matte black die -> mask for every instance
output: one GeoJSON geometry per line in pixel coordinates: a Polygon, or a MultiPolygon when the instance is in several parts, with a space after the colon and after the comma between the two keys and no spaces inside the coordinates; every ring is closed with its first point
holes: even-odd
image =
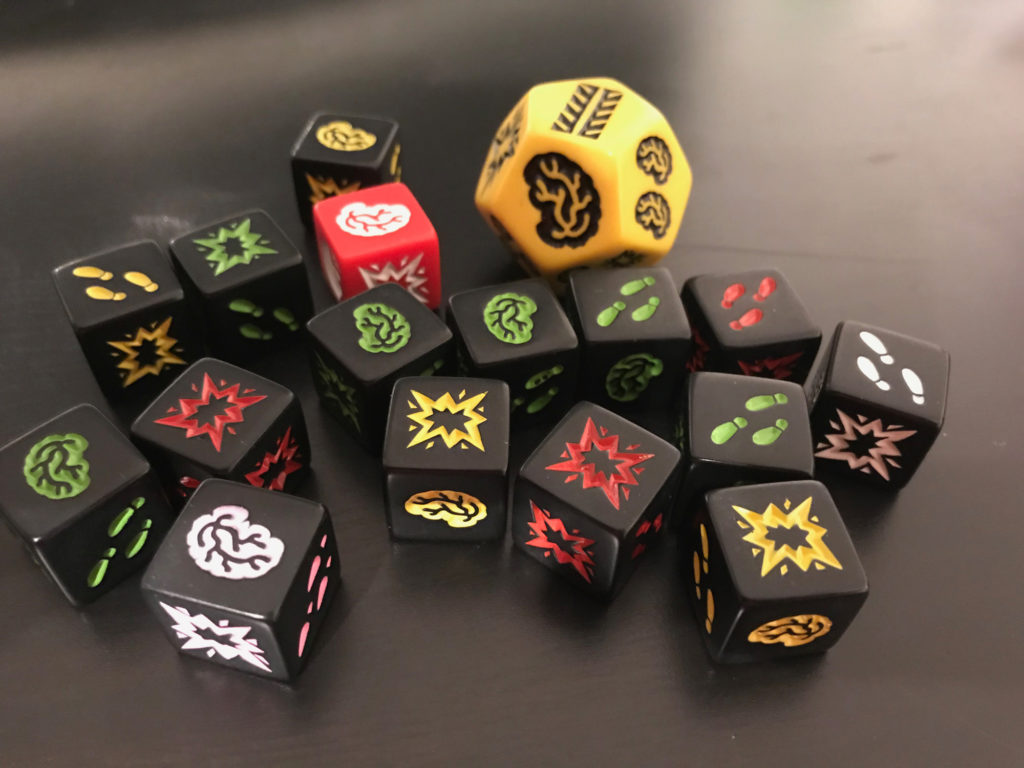
{"type": "Polygon", "coordinates": [[[685,366],[690,354],[690,329],[670,274],[665,268],[625,268],[619,269],[585,270],[572,273],[569,279],[568,310],[583,346],[583,362],[580,377],[580,392],[582,397],[616,411],[657,411],[677,398],[687,372],[685,366]]]}
{"type": "Polygon", "coordinates": [[[211,347],[220,358],[241,360],[303,339],[301,329],[312,313],[310,291],[301,253],[264,211],[252,210],[208,224],[175,239],[171,244],[172,254],[182,270],[188,286],[201,304],[211,347]]]}
{"type": "Polygon", "coordinates": [[[143,577],[142,588],[146,601],[173,644],[182,653],[266,677],[285,680],[294,678],[304,666],[340,581],[337,546],[329,514],[320,503],[223,480],[208,480],[201,485],[179,516],[143,577]]]}
{"type": "Polygon", "coordinates": [[[300,403],[292,392],[279,384],[251,372],[212,358],[205,358],[196,362],[165,390],[131,425],[132,435],[151,456],[162,475],[172,500],[180,501],[188,497],[201,481],[210,477],[226,478],[248,483],[254,487],[291,492],[309,472],[310,446],[300,403]]]}
{"type": "Polygon", "coordinates": [[[673,446],[624,418],[591,403],[583,402],[573,407],[525,461],[515,481],[511,530],[515,544],[525,553],[583,589],[610,598],[625,584],[637,564],[637,558],[660,539],[669,518],[668,503],[675,489],[680,454],[673,446]]]}
{"type": "Polygon", "coordinates": [[[200,323],[168,259],[154,242],[145,241],[86,257],[54,269],[53,278],[68,317],[98,384],[110,401],[148,401],[204,352],[200,323]]]}
{"type": "Polygon", "coordinates": [[[312,206],[326,198],[374,185],[401,180],[401,152],[398,123],[390,119],[331,113],[318,113],[310,119],[291,151],[291,167],[300,216],[307,227],[312,228],[312,206]]]}
{"type": "Polygon", "coordinates": [[[802,387],[792,382],[770,381],[740,375],[702,372],[691,375],[681,423],[681,445],[687,467],[677,511],[685,516],[691,503],[708,490],[743,483],[758,483],[796,479],[808,479],[813,476],[814,464],[807,403],[802,387]]]}
{"type": "Polygon", "coordinates": [[[690,370],[717,371],[799,382],[804,382],[821,342],[821,329],[813,323],[798,296],[780,272],[770,269],[720,275],[703,275],[690,278],[684,283],[682,301],[693,330],[693,353],[690,370]]]}
{"type": "Polygon", "coordinates": [[[949,354],[933,344],[880,328],[852,322],[838,324],[828,358],[812,387],[813,410],[812,427],[818,469],[836,472],[878,485],[897,489],[909,481],[941,430],[945,415],[950,361],[949,354]]]}
{"type": "Polygon", "coordinates": [[[449,315],[456,336],[460,370],[469,375],[501,379],[509,385],[511,397],[512,424],[517,427],[560,417],[575,400],[580,352],[577,337],[564,311],[545,280],[538,278],[479,288],[453,295],[449,300],[449,315]]]}
{"type": "Polygon", "coordinates": [[[314,382],[322,404],[367,450],[378,451],[381,447],[391,394],[396,379],[408,376],[422,376],[445,372],[450,367],[453,354],[452,333],[442,321],[408,292],[393,283],[375,287],[330,308],[312,318],[307,325],[311,341],[311,362],[314,382]]]}
{"type": "Polygon", "coordinates": [[[432,377],[401,378],[394,388],[383,451],[388,529],[395,539],[469,541],[502,538],[506,529],[507,471],[509,456],[509,392],[506,383],[493,379],[432,377]]]}
{"type": "Polygon", "coordinates": [[[868,595],[868,583],[848,533],[827,489],[817,481],[796,481],[729,488],[709,492],[702,507],[685,529],[687,583],[701,632],[711,656],[722,663],[784,658],[823,652],[835,644],[854,618],[868,595]]]}
{"type": "Polygon", "coordinates": [[[171,523],[172,514],[148,462],[120,431],[93,406],[79,404],[0,449],[0,511],[39,564],[73,604],[83,604],[96,599],[146,564],[171,523]]]}

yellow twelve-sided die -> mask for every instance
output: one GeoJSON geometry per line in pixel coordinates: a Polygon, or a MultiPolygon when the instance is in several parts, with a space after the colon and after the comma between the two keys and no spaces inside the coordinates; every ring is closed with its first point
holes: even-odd
{"type": "Polygon", "coordinates": [[[653,264],[662,258],[674,242],[692,187],[692,172],[674,133],[660,111],[622,83],[608,78],[590,78],[546,83],[532,87],[506,117],[493,138],[476,188],[475,203],[487,222],[513,251],[525,258],[528,267],[550,279],[574,267],[607,264],[653,264]]]}

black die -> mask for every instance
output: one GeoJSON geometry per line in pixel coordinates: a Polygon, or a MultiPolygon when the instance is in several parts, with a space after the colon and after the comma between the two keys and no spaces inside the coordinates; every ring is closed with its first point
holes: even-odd
{"type": "Polygon", "coordinates": [[[323,406],[344,425],[355,438],[368,449],[375,451],[380,449],[392,390],[396,379],[407,376],[424,376],[442,372],[450,366],[453,348],[451,331],[437,316],[405,290],[394,284],[374,287],[315,316],[307,325],[311,341],[311,363],[315,385],[323,406]]]}
{"type": "Polygon", "coordinates": [[[679,463],[679,452],[671,445],[629,421],[594,404],[584,402],[574,406],[526,460],[515,481],[511,529],[514,542],[525,553],[583,589],[610,598],[625,584],[635,567],[639,556],[659,539],[666,526],[679,463]]]}
{"type": "Polygon", "coordinates": [[[78,405],[0,449],[0,511],[40,565],[73,604],[83,604],[96,599],[144,565],[171,524],[172,514],[148,462],[120,431],[92,405],[78,405]]]}
{"type": "Polygon", "coordinates": [[[670,274],[665,268],[627,268],[577,271],[569,276],[568,310],[583,345],[583,362],[580,377],[580,396],[616,411],[659,410],[677,397],[686,373],[685,365],[690,353],[690,329],[670,274]]]}
{"type": "Polygon", "coordinates": [[[293,679],[302,669],[340,581],[337,546],[330,517],[319,503],[224,480],[210,480],[202,484],[179,515],[142,579],[142,588],[147,602],[173,644],[183,653],[274,679],[293,679]]]}
{"type": "Polygon", "coordinates": [[[878,485],[897,488],[908,482],[940,432],[944,421],[950,362],[949,354],[935,345],[883,329],[854,322],[842,322],[837,327],[827,361],[821,368],[812,390],[813,411],[812,424],[818,469],[838,472],[878,485]]]}
{"type": "Polygon", "coordinates": [[[690,363],[691,370],[717,371],[799,382],[804,382],[821,342],[821,330],[812,321],[802,303],[784,276],[776,270],[758,270],[724,275],[701,275],[687,280],[682,291],[682,300],[693,330],[693,356],[690,363]]]}
{"type": "Polygon", "coordinates": [[[145,241],[71,262],[54,270],[53,277],[71,324],[97,381],[106,396],[112,400],[142,401],[150,399],[204,352],[200,325],[168,259],[154,242],[145,241]]]}
{"type": "Polygon", "coordinates": [[[301,218],[307,227],[312,228],[312,206],[324,199],[370,186],[401,180],[401,165],[398,123],[389,119],[327,113],[313,115],[291,151],[291,162],[294,185],[301,218]]]}
{"type": "Polygon", "coordinates": [[[302,338],[301,327],[308,320],[312,310],[310,292],[301,254],[266,213],[254,210],[212,223],[177,238],[171,244],[172,254],[184,273],[189,286],[201,303],[211,346],[220,357],[227,359],[244,359],[285,344],[293,344],[302,338]]]}
{"type": "Polygon", "coordinates": [[[131,434],[151,456],[162,475],[172,500],[184,500],[205,478],[216,477],[246,482],[255,487],[291,492],[308,473],[310,457],[309,441],[300,403],[290,390],[266,378],[216,359],[204,358],[193,365],[165,390],[132,424],[131,434]]]}
{"type": "Polygon", "coordinates": [[[688,468],[682,488],[679,510],[684,513],[697,496],[709,490],[742,483],[753,483],[812,478],[814,467],[807,401],[802,386],[791,382],[769,381],[740,375],[702,372],[691,375],[681,421],[681,445],[688,468]]]}
{"type": "Polygon", "coordinates": [[[457,341],[460,369],[469,375],[501,379],[509,385],[513,426],[519,427],[560,416],[575,400],[580,351],[576,335],[565,313],[545,280],[531,279],[471,290],[454,295],[449,300],[449,313],[457,341]]]}
{"type": "Polygon", "coordinates": [[[737,487],[712,491],[685,531],[687,579],[691,584],[690,598],[709,652],[719,662],[738,662],[789,657],[823,652],[835,644],[856,615],[868,594],[867,580],[845,526],[827,489],[819,482],[807,480],[737,487]]]}
{"type": "Polygon", "coordinates": [[[509,451],[509,391],[505,382],[487,379],[435,377],[402,378],[395,384],[383,448],[383,463],[386,479],[386,505],[389,531],[395,539],[475,541],[504,537],[506,524],[507,474],[509,451]]]}

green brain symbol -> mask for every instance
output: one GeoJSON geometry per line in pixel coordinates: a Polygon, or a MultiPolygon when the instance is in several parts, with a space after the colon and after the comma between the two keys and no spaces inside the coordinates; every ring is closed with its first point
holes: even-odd
{"type": "Polygon", "coordinates": [[[490,299],[486,305],[483,313],[486,326],[491,333],[502,342],[513,344],[522,344],[531,340],[533,327],[532,315],[537,311],[537,305],[530,297],[512,292],[499,294],[490,299]]]}
{"type": "Polygon", "coordinates": [[[361,334],[358,343],[361,348],[370,353],[393,353],[405,347],[411,337],[411,326],[405,317],[396,309],[380,303],[371,303],[358,306],[353,312],[357,328],[361,334]]]}
{"type": "Polygon", "coordinates": [[[636,400],[647,388],[651,380],[662,373],[664,368],[662,361],[656,357],[646,353],[636,353],[623,358],[613,365],[606,376],[605,385],[609,397],[620,402],[630,402],[636,400]]]}
{"type": "Polygon", "coordinates": [[[85,491],[90,486],[89,464],[84,455],[89,443],[83,436],[75,433],[50,435],[36,442],[25,456],[24,465],[24,476],[28,485],[38,494],[54,500],[71,498],[85,491]]]}

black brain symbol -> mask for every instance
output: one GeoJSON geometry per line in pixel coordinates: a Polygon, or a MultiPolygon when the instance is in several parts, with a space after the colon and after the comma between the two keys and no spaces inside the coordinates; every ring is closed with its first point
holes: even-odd
{"type": "Polygon", "coordinates": [[[652,176],[657,184],[664,184],[672,172],[672,157],[668,146],[664,140],[656,136],[649,136],[641,141],[637,148],[636,161],[639,168],[646,174],[652,176]]]}
{"type": "Polygon", "coordinates": [[[647,192],[639,198],[635,211],[635,219],[641,226],[651,232],[655,240],[664,237],[671,222],[671,216],[669,207],[665,198],[656,192],[647,192]]]}
{"type": "Polygon", "coordinates": [[[529,201],[541,214],[541,220],[535,229],[543,241],[554,247],[581,247],[597,232],[601,215],[600,198],[592,179],[578,164],[558,153],[547,153],[533,157],[524,169],[524,177],[529,187],[529,201]]]}

